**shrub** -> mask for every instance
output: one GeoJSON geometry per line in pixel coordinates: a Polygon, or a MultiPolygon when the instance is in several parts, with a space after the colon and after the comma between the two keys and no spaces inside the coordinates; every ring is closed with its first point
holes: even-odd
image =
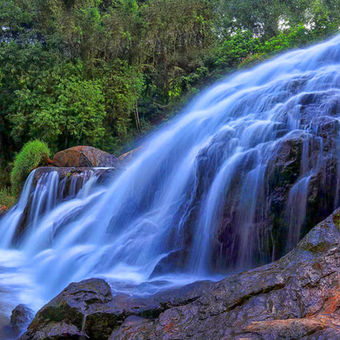
{"type": "Polygon", "coordinates": [[[12,189],[13,193],[17,195],[20,191],[26,179],[30,172],[39,166],[43,165],[47,165],[50,153],[48,146],[44,143],[38,140],[34,140],[25,144],[20,153],[16,156],[13,169],[11,173],[11,179],[12,189]]]}
{"type": "Polygon", "coordinates": [[[9,209],[10,208],[16,203],[16,198],[10,191],[7,187],[0,189],[0,210],[2,205],[9,209]]]}

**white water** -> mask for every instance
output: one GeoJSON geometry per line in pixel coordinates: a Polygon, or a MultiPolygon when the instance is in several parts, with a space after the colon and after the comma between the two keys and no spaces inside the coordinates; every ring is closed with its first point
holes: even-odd
{"type": "MultiPolygon", "coordinates": [[[[13,300],[30,304],[38,307],[56,294],[69,283],[91,277],[105,277],[113,281],[121,282],[131,286],[162,280],[175,284],[181,284],[230,270],[240,270],[274,259],[276,250],[271,240],[275,237],[270,220],[270,203],[267,196],[274,160],[281,155],[281,146],[293,140],[303,141],[297,178],[289,193],[284,211],[287,223],[284,233],[288,250],[300,239],[307,207],[308,189],[312,179],[327,168],[329,158],[339,160],[338,149],[325,150],[329,138],[321,133],[326,119],[338,129],[340,106],[340,35],[327,42],[307,49],[290,52],[250,70],[236,74],[203,92],[175,119],[149,138],[138,156],[110,185],[99,186],[94,190],[84,191],[72,199],[59,204],[48,198],[48,213],[38,214],[41,199],[57,189],[54,178],[40,191],[34,194],[34,210],[24,236],[16,244],[13,239],[18,222],[27,202],[31,178],[29,178],[18,205],[0,221],[2,273],[0,283],[11,291],[20,291],[13,300]],[[226,226],[222,240],[216,236],[222,225],[226,226]],[[320,151],[311,153],[310,147],[320,151]]],[[[339,185],[335,185],[334,201],[330,205],[338,206],[339,185]]],[[[143,292],[153,291],[153,287],[144,284],[137,289],[143,292]]],[[[335,183],[339,183],[337,168],[334,175],[335,183]]]]}
{"type": "Polygon", "coordinates": [[[37,286],[31,272],[30,264],[27,267],[27,254],[18,249],[18,244],[25,243],[31,233],[38,228],[45,216],[49,215],[53,212],[58,211],[57,206],[60,207],[67,203],[67,201],[75,197],[79,199],[86,197],[92,192],[96,185],[98,176],[95,170],[89,170],[81,176],[77,174],[73,175],[69,178],[60,179],[57,171],[50,171],[43,174],[35,181],[36,169],[28,177],[22,192],[19,202],[0,221],[2,228],[0,228],[0,312],[8,315],[18,302],[28,304],[36,309],[41,306],[44,301],[37,292],[37,286]],[[20,233],[23,225],[25,228],[25,234],[20,233]],[[66,189],[67,180],[70,188],[66,189]],[[68,194],[65,200],[65,194],[68,194]]]}

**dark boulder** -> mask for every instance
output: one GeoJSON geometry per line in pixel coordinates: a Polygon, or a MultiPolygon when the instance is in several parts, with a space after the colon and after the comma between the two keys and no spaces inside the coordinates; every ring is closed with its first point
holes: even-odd
{"type": "Polygon", "coordinates": [[[112,300],[112,294],[109,286],[105,281],[97,279],[93,279],[77,283],[72,283],[60,294],[38,312],[35,318],[29,327],[28,332],[24,335],[22,339],[48,339],[53,338],[74,339],[88,338],[85,332],[85,328],[90,335],[93,329],[86,324],[90,320],[91,326],[94,320],[98,322],[102,325],[102,332],[106,333],[113,329],[113,325],[103,323],[105,316],[110,309],[110,303],[112,300]]]}
{"type": "Polygon", "coordinates": [[[50,302],[39,311],[25,334],[21,339],[49,339],[57,336],[68,338],[83,339],[83,337],[95,340],[108,339],[114,329],[128,322],[132,323],[150,320],[159,316],[161,312],[171,307],[183,304],[183,301],[192,301],[197,298],[202,294],[202,290],[210,286],[210,282],[201,282],[178,289],[174,289],[145,298],[140,297],[134,298],[129,295],[123,294],[113,295],[110,286],[103,279],[90,279],[77,283],[72,283],[50,302]]]}
{"type": "Polygon", "coordinates": [[[340,208],[333,215],[313,228],[298,245],[295,249],[278,261],[243,273],[232,275],[217,283],[201,282],[169,291],[159,293],[147,298],[136,298],[126,295],[113,296],[109,286],[104,280],[94,279],[72,284],[39,311],[22,340],[49,339],[221,339],[340,339],[340,208]]]}
{"type": "Polygon", "coordinates": [[[90,146],[77,146],[59,152],[55,154],[52,160],[52,165],[59,167],[115,167],[119,165],[119,160],[114,156],[109,153],[90,146]]]}
{"type": "Polygon", "coordinates": [[[16,335],[23,333],[27,328],[27,327],[32,321],[34,317],[34,313],[31,309],[24,305],[20,304],[13,310],[11,316],[10,321],[11,327],[13,330],[16,335]]]}
{"type": "Polygon", "coordinates": [[[234,275],[210,286],[201,292],[201,296],[192,302],[183,301],[180,305],[167,309],[156,318],[143,321],[127,322],[113,332],[110,339],[231,339],[340,339],[340,333],[340,223],[340,209],[329,218],[314,228],[299,244],[295,249],[280,260],[271,264],[239,274],[234,275]]]}

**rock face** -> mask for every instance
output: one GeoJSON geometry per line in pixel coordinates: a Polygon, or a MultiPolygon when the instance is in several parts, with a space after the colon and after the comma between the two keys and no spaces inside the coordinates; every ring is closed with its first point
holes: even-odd
{"type": "Polygon", "coordinates": [[[340,339],[340,208],[329,217],[313,228],[298,245],[295,249],[276,262],[243,273],[232,275],[219,282],[202,282],[170,291],[157,294],[148,298],[134,298],[124,295],[113,296],[109,286],[104,280],[94,279],[71,284],[60,294],[40,310],[21,340],[66,339],[185,339],[325,339],[340,339]]]}
{"type": "MultiPolygon", "coordinates": [[[[238,268],[248,268],[267,263],[280,258],[293,248],[302,237],[315,225],[331,214],[337,204],[337,198],[339,194],[339,174],[338,147],[339,123],[336,116],[318,116],[310,108],[315,104],[313,100],[309,105],[304,105],[303,125],[311,124],[313,133],[307,133],[302,130],[292,132],[275,141],[267,151],[270,157],[265,165],[263,177],[259,176],[255,180],[247,179],[249,169],[254,168],[254,159],[249,156],[235,166],[235,171],[230,175],[231,179],[228,190],[224,190],[221,218],[216,223],[217,232],[210,245],[212,255],[210,267],[222,271],[238,268]],[[250,234],[243,231],[240,225],[246,225],[250,234]],[[251,190],[257,193],[250,199],[251,190]],[[258,187],[252,185],[259,182],[258,187]]],[[[197,217],[201,212],[200,207],[197,203],[204,199],[204,194],[209,188],[220,166],[220,162],[227,147],[227,141],[232,139],[233,135],[224,135],[212,145],[208,147],[199,154],[195,196],[190,206],[188,226],[196,225],[197,217]]],[[[190,243],[191,231],[187,227],[188,233],[186,243],[190,243]]],[[[283,133],[279,128],[276,132],[278,136],[283,133]]]]}
{"type": "Polygon", "coordinates": [[[116,167],[119,162],[117,158],[110,154],[101,150],[88,146],[77,146],[59,152],[55,154],[52,160],[52,164],[57,167],[116,167]]]}
{"type": "Polygon", "coordinates": [[[59,191],[63,193],[62,198],[65,198],[69,196],[74,196],[83,186],[86,181],[93,176],[97,177],[99,182],[110,181],[116,175],[118,168],[114,167],[107,168],[103,169],[90,169],[87,167],[40,167],[35,170],[34,178],[33,183],[34,188],[41,181],[43,177],[53,172],[57,173],[59,185],[60,186],[59,191]]]}
{"type": "Polygon", "coordinates": [[[34,317],[34,313],[31,309],[26,306],[21,304],[16,307],[12,312],[11,318],[10,321],[12,330],[13,329],[14,333],[18,335],[26,330],[28,325],[30,324],[34,317]]]}

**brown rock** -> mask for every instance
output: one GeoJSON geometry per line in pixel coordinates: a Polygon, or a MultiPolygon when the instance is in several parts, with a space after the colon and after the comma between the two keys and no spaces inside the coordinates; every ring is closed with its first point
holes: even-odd
{"type": "Polygon", "coordinates": [[[77,146],[59,152],[55,154],[53,159],[52,164],[57,167],[116,167],[119,163],[118,159],[114,156],[104,151],[88,146],[77,146]]]}

